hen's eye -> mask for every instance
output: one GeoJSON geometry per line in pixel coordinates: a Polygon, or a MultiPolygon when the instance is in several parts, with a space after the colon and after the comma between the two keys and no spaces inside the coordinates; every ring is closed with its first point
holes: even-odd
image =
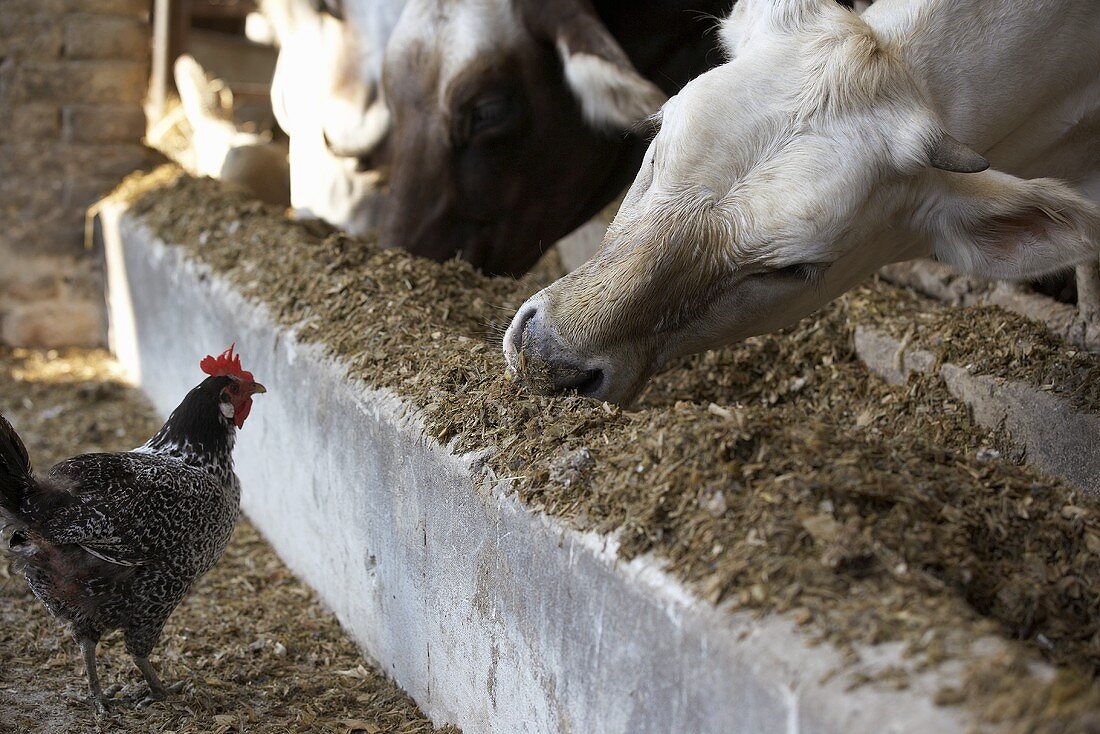
{"type": "Polygon", "coordinates": [[[231,383],[229,387],[229,391],[234,394],[238,394],[239,390],[239,386],[235,383],[231,383]]]}

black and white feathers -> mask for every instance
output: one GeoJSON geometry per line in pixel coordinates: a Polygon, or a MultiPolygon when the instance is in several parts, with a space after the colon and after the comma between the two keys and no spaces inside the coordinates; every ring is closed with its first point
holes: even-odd
{"type": "Polygon", "coordinates": [[[235,379],[225,375],[209,377],[190,392],[161,429],[145,444],[132,452],[85,454],[55,464],[43,478],[33,476],[26,449],[10,424],[0,416],[0,518],[10,527],[9,549],[34,592],[52,612],[70,623],[78,637],[97,639],[110,629],[124,629],[131,652],[145,657],[159,636],[161,627],[195,580],[215,564],[227,545],[239,513],[240,486],[232,468],[231,453],[236,431],[225,390],[235,379]]]}

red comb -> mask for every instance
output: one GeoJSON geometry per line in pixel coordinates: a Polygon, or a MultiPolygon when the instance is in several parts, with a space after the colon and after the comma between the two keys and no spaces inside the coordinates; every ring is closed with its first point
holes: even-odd
{"type": "Polygon", "coordinates": [[[217,357],[209,355],[200,361],[200,368],[207,374],[213,376],[231,376],[249,382],[253,381],[252,373],[242,370],[240,356],[234,353],[235,343],[217,357]]]}

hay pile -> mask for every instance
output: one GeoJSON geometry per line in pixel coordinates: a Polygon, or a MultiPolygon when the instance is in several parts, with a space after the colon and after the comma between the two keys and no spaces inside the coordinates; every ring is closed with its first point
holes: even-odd
{"type": "Polygon", "coordinates": [[[961,405],[930,377],[893,389],[870,375],[851,349],[851,331],[859,320],[880,320],[885,328],[917,331],[916,340],[949,342],[953,361],[1069,392],[1083,409],[1097,410],[1097,358],[1074,353],[1017,317],[992,309],[948,309],[878,283],[861,288],[785,333],[757,338],[737,346],[682,361],[651,384],[637,410],[628,411],[582,399],[537,397],[503,377],[498,336],[516,308],[540,283],[484,279],[460,261],[436,266],[362,241],[285,221],[216,187],[162,170],[158,179],[130,182],[131,209],[168,241],[180,244],[269,307],[279,320],[348,362],[353,377],[395,390],[423,409],[432,436],[463,450],[497,447],[485,471],[516,479],[515,488],[526,503],[583,528],[619,534],[626,557],[651,552],[669,560],[669,569],[716,603],[790,614],[810,632],[856,655],[857,644],[901,640],[924,665],[964,653],[967,642],[989,632],[1020,641],[1003,660],[982,662],[963,689],[943,691],[944,704],[968,700],[988,715],[1013,721],[1017,731],[1098,731],[1100,648],[1100,518],[1097,502],[1051,479],[1001,460],[1003,439],[974,425],[961,405]],[[1020,685],[1020,668],[1036,655],[1062,667],[1055,683],[1020,685]]]}
{"type": "MultiPolygon", "coordinates": [[[[373,734],[420,734],[435,731],[409,698],[383,675],[363,665],[360,654],[304,584],[293,577],[251,525],[242,520],[223,559],[173,614],[153,657],[166,681],[186,680],[186,691],[143,711],[119,702],[110,718],[96,724],[88,699],[78,647],[29,591],[22,577],[9,575],[6,561],[0,560],[0,732],[71,734],[101,731],[172,732],[179,734],[224,734],[241,731],[277,734],[369,732],[373,734]]],[[[161,425],[140,392],[121,383],[115,363],[102,351],[67,350],[62,353],[0,349],[0,409],[21,432],[36,466],[42,470],[74,453],[128,449],[143,442],[161,425]]],[[[99,667],[104,685],[123,684],[122,698],[144,692],[143,684],[117,634],[100,646],[99,667]]]]}

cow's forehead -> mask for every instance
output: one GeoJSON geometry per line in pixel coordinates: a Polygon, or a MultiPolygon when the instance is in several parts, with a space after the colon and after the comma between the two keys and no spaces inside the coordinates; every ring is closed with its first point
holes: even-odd
{"type": "Polygon", "coordinates": [[[387,46],[387,63],[401,63],[404,73],[424,74],[432,79],[419,79],[423,91],[435,90],[441,108],[447,103],[442,97],[450,82],[478,59],[510,49],[520,42],[523,26],[508,0],[410,0],[387,46]],[[418,63],[408,64],[408,55],[417,55],[418,63]]]}
{"type": "Polygon", "coordinates": [[[822,146],[833,149],[834,164],[844,169],[873,166],[884,153],[880,141],[891,136],[889,122],[914,114],[921,101],[907,76],[897,71],[887,54],[878,52],[877,43],[863,31],[822,38],[789,35],[780,42],[757,42],[730,61],[695,78],[668,102],[661,116],[661,129],[655,142],[659,162],[685,171],[722,172],[730,185],[752,171],[775,178],[775,169],[760,171],[762,163],[787,161],[792,166],[806,165],[803,156],[822,153],[822,146]]]}
{"type": "Polygon", "coordinates": [[[747,170],[758,164],[762,157],[772,157],[780,139],[789,136],[795,109],[793,102],[786,98],[773,75],[753,76],[751,65],[733,62],[707,72],[693,80],[665,105],[660,116],[660,130],[653,143],[659,171],[667,171],[675,177],[677,173],[701,180],[701,184],[716,187],[725,179],[727,188],[747,170]]]}
{"type": "MultiPolygon", "coordinates": [[[[882,152],[873,142],[860,138],[858,126],[845,134],[852,121],[821,114],[807,114],[797,84],[805,71],[777,70],[743,57],[710,71],[692,81],[664,106],[660,130],[654,141],[653,205],[689,211],[727,223],[737,233],[725,254],[740,266],[758,263],[774,265],[813,249],[813,259],[828,260],[834,255],[830,248],[842,229],[842,219],[866,197],[880,170],[882,152]],[[706,199],[713,205],[701,211],[696,205],[706,199]]],[[[670,229],[680,226],[674,220],[665,223],[670,229]]]]}

